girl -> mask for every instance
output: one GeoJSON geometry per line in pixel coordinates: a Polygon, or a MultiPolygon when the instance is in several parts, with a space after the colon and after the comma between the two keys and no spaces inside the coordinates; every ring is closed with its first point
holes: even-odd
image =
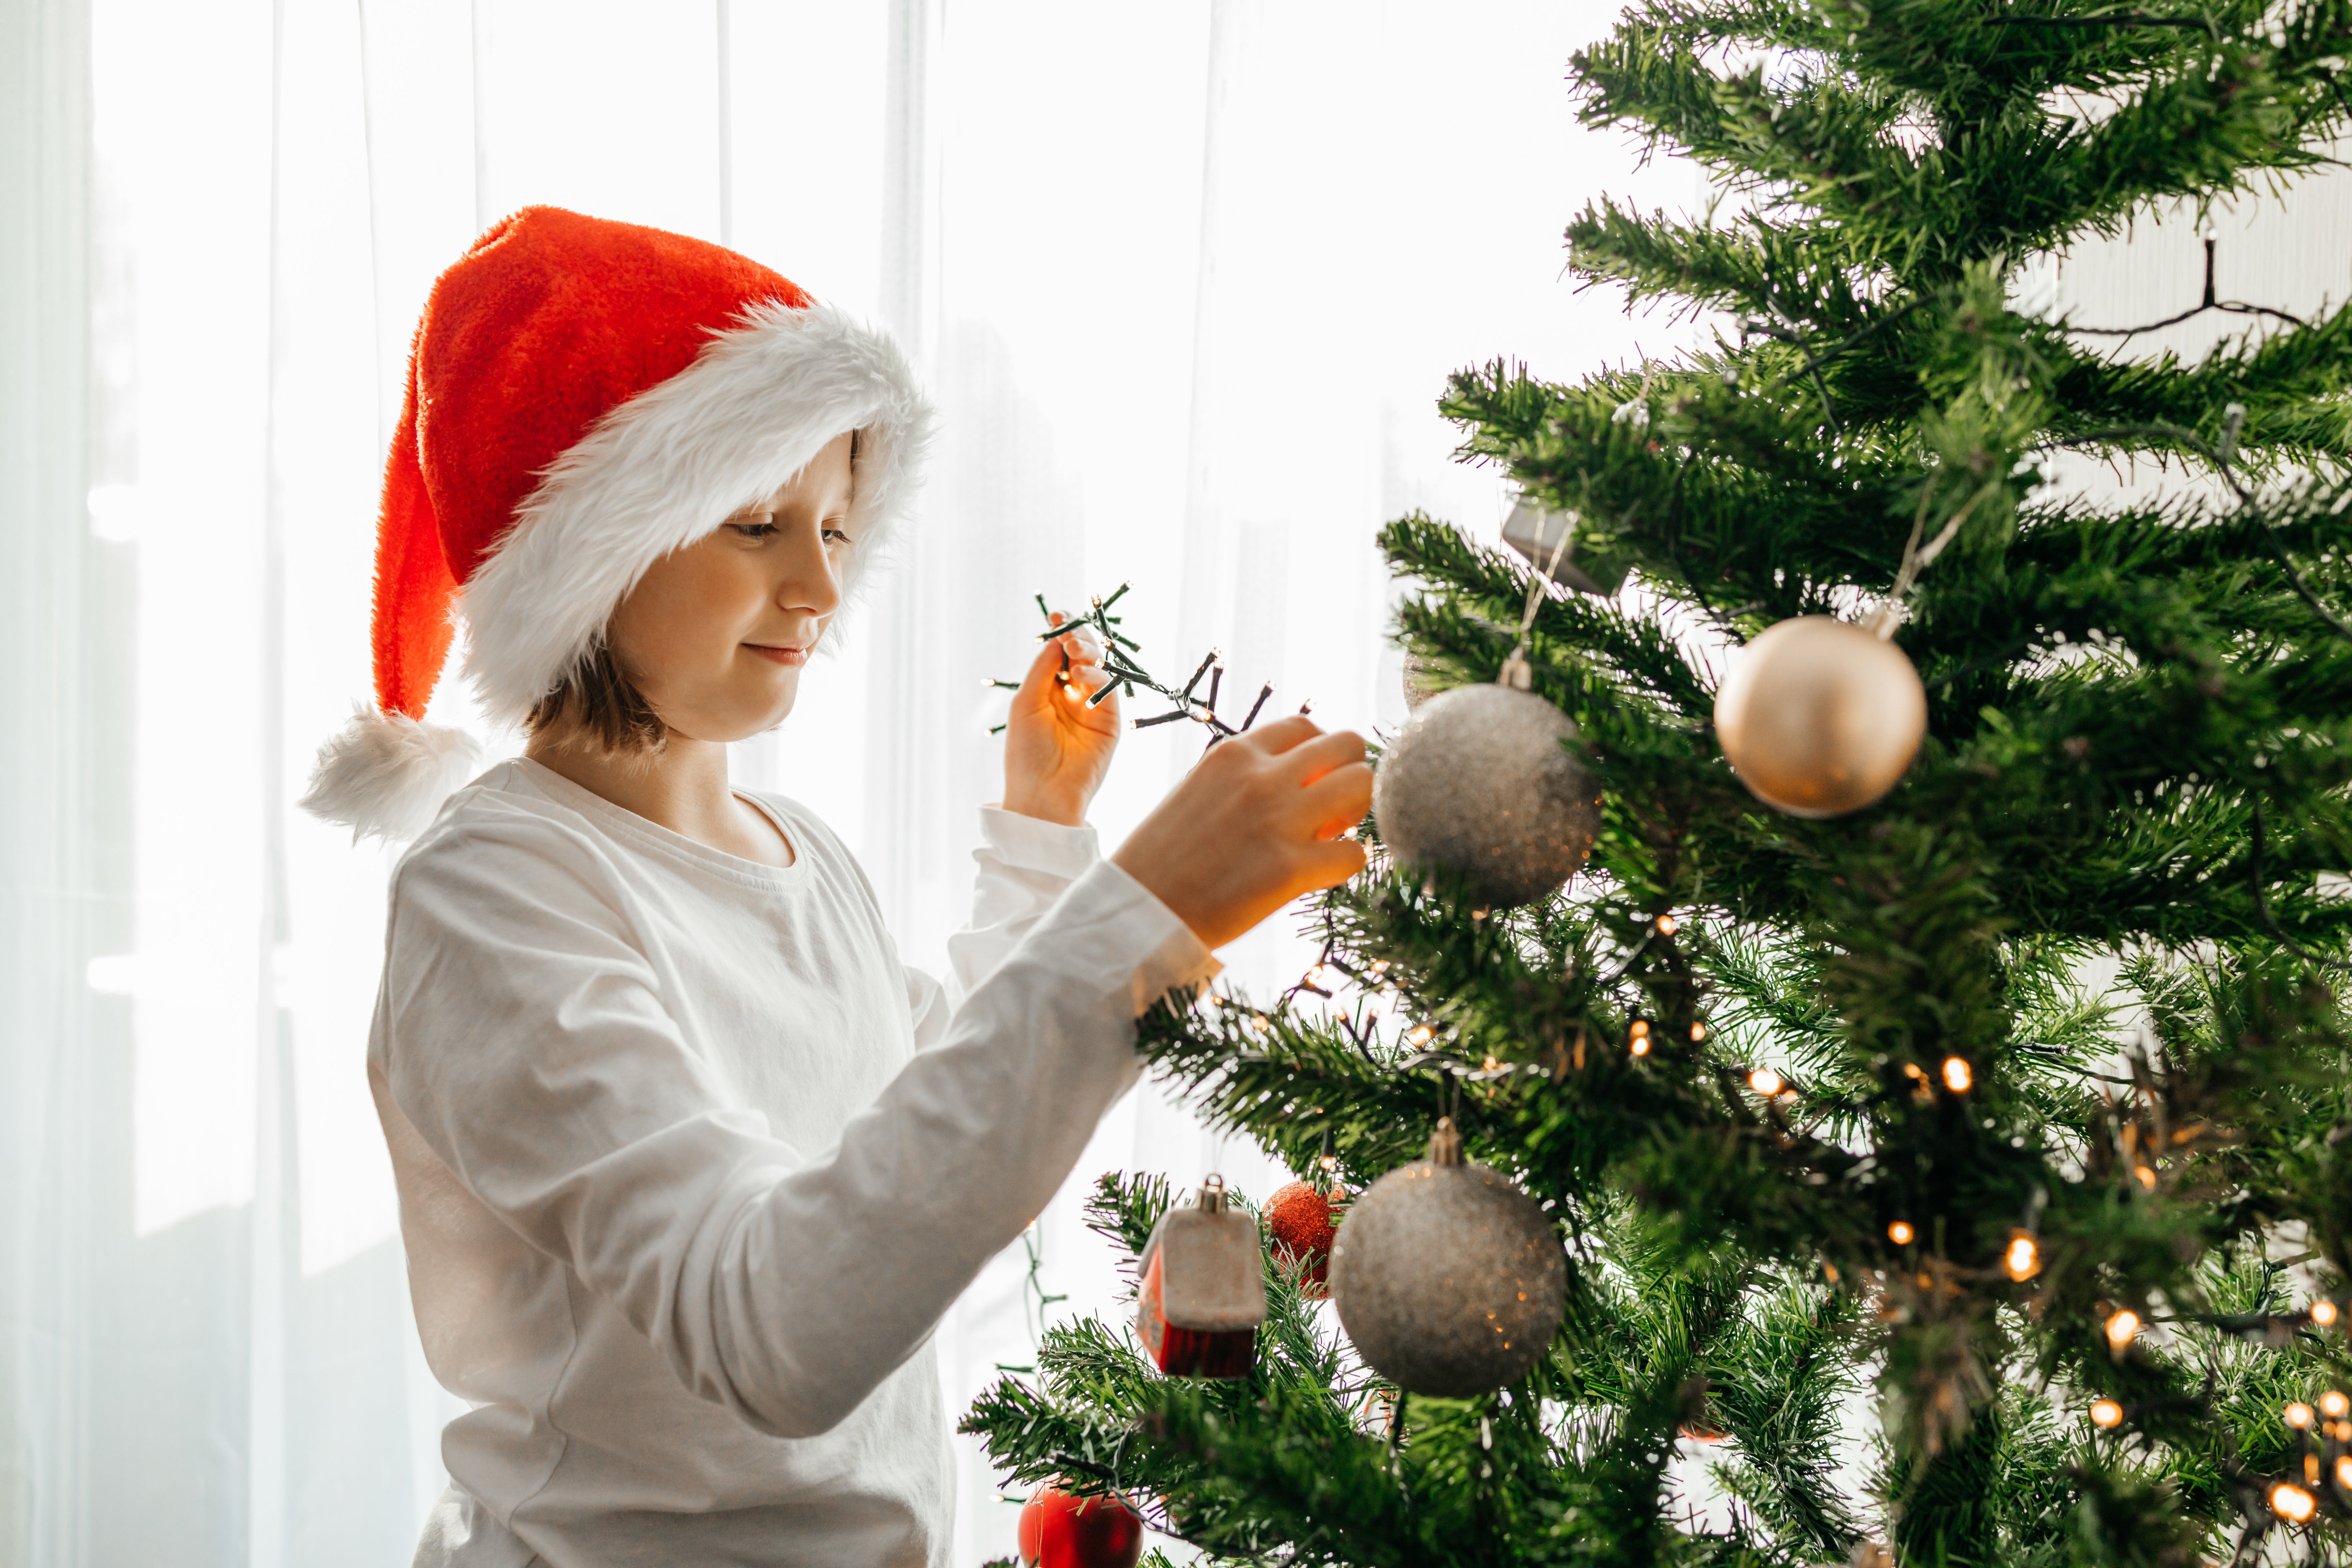
{"type": "Polygon", "coordinates": [[[731,790],[724,748],[789,713],[806,659],[886,540],[916,482],[929,416],[896,348],[738,255],[661,232],[532,207],[492,228],[436,286],[420,326],[383,498],[373,621],[377,700],[325,749],[306,806],[358,831],[417,836],[395,868],[368,1072],[397,1177],[415,1310],[435,1374],[476,1406],[444,1433],[448,1488],[416,1556],[434,1566],[942,1563],[950,1483],[930,1333],[949,1304],[1060,1186],[1103,1111],[1135,1080],[1134,1018],[1161,994],[1213,973],[1211,952],[1293,898],[1354,874],[1363,851],[1341,837],[1370,804],[1360,741],[1293,719],[1216,747],[1107,862],[1082,821],[1118,733],[1118,704],[1083,705],[1105,679],[1090,629],[1046,644],[1013,700],[1003,805],[984,809],[973,926],[952,942],[950,987],[900,967],[867,883],[837,838],[792,801],[731,790]],[[491,715],[526,727],[528,750],[449,794],[478,763],[469,741],[419,723],[463,608],[467,672],[491,715]]]}

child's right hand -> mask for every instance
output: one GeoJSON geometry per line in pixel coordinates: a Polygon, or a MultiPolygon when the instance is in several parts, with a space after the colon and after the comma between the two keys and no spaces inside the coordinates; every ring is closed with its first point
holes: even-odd
{"type": "Polygon", "coordinates": [[[1214,746],[1110,858],[1154,895],[1213,949],[1234,940],[1294,898],[1340,883],[1364,868],[1367,857],[1362,846],[1339,837],[1363,817],[1371,804],[1372,776],[1360,736],[1346,731],[1325,734],[1305,716],[1297,715],[1227,740],[1214,746]]]}

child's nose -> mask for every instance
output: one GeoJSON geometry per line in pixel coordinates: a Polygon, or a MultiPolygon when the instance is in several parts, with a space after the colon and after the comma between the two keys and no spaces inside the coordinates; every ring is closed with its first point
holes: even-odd
{"type": "Polygon", "coordinates": [[[839,573],[840,563],[834,559],[836,552],[827,548],[821,541],[793,552],[794,558],[778,587],[777,603],[781,608],[812,614],[820,617],[829,616],[840,607],[843,599],[839,573]]]}

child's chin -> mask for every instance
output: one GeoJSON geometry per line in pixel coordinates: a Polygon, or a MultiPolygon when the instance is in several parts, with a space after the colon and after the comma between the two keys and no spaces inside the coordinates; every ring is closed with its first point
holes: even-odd
{"type": "Polygon", "coordinates": [[[793,710],[796,690],[787,688],[782,694],[771,690],[755,700],[705,706],[698,715],[684,721],[671,720],[673,728],[699,741],[713,743],[730,743],[772,731],[781,726],[793,710]]]}
{"type": "Polygon", "coordinates": [[[771,693],[770,700],[756,710],[750,728],[746,730],[744,738],[775,730],[786,721],[795,707],[797,695],[797,679],[784,687],[780,694],[771,693]]]}

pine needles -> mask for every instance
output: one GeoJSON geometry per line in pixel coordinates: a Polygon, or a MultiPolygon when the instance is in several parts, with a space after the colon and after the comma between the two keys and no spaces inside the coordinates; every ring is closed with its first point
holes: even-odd
{"type": "MultiPolygon", "coordinates": [[[[1543,597],[1526,642],[1535,690],[1573,719],[1604,810],[1588,873],[1546,904],[1500,914],[1382,862],[1309,910],[1327,983],[1269,1001],[1173,999],[1143,1020],[1141,1048],[1214,1121],[1358,1188],[1417,1153],[1440,1112],[1555,1214],[1571,1262],[1568,1316],[1550,1355],[1521,1384],[1478,1402],[1397,1401],[1277,1268],[1257,1374],[1233,1387],[1167,1382],[1101,1323],[1054,1328],[1034,1384],[1008,1379],[969,1419],[1018,1478],[1059,1474],[1124,1491],[1218,1561],[1311,1563],[1825,1563],[2131,1568],[2333,1558],[2352,1536],[2352,1422],[2316,1403],[2352,1384],[2352,1100],[2340,994],[2352,938],[2352,307],[2306,320],[2214,294],[2181,303],[2243,328],[2200,359],[2132,354],[2135,321],[2046,320],[2020,304],[2022,265],[2169,202],[2275,187],[2324,163],[2347,118],[2352,0],[2156,10],[2042,0],[1649,0],[1570,64],[1582,116],[1706,163],[1738,213],[1677,219],[1597,201],[1568,224],[1571,271],[1636,303],[1721,316],[1704,350],[1554,385],[1503,361],[1457,373],[1441,401],[1469,460],[1499,466],[1536,502],[1576,517],[1577,563],[1643,595],[1543,597]],[[1778,620],[1874,602],[1920,539],[1948,546],[1911,589],[1898,638],[1927,686],[1928,739],[1902,785],[1854,816],[1803,822],[1759,805],[1715,745],[1712,668],[1687,628],[1731,647],[1778,620]],[[2053,464],[2081,454],[2196,481],[2169,500],[2095,500],[2052,486],[2053,464]],[[1717,1496],[1703,1521],[1687,1489],[1705,1473],[1717,1496]]],[[[1418,513],[1380,533],[1391,570],[1417,584],[1398,633],[1436,684],[1491,680],[1516,642],[1526,569],[1418,513]]],[[[1169,1193],[1115,1181],[1098,1196],[1097,1227],[1131,1254],[1169,1193]]]]}

